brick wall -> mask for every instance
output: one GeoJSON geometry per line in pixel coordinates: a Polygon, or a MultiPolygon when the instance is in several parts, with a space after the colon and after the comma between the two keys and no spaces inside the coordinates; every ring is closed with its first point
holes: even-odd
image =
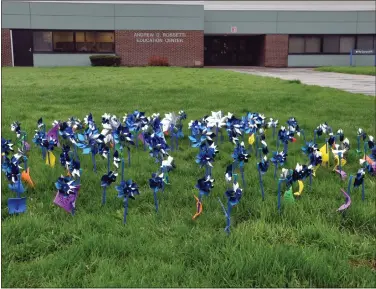
{"type": "Polygon", "coordinates": [[[151,57],[156,56],[165,57],[168,59],[169,65],[174,66],[192,67],[197,66],[203,66],[204,60],[204,35],[203,31],[154,31],[150,30],[146,31],[132,30],[117,30],[115,33],[115,48],[116,54],[120,56],[122,65],[131,66],[142,66],[147,65],[151,57]]]}
{"type": "Polygon", "coordinates": [[[1,29],[1,65],[4,66],[12,66],[11,45],[10,29],[1,29]]]}
{"type": "Polygon", "coordinates": [[[287,67],[288,63],[288,35],[277,35],[271,34],[265,36],[265,46],[264,63],[265,67],[287,67]]]}

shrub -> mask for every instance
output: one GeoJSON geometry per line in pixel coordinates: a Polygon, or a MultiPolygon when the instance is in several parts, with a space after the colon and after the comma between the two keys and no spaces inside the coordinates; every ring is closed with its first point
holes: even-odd
{"type": "Polygon", "coordinates": [[[156,56],[152,56],[149,60],[148,65],[151,66],[169,66],[168,59],[166,57],[156,56]]]}
{"type": "Polygon", "coordinates": [[[90,57],[91,65],[94,66],[119,66],[120,64],[121,59],[119,56],[113,55],[93,55],[91,56],[90,57]]]}

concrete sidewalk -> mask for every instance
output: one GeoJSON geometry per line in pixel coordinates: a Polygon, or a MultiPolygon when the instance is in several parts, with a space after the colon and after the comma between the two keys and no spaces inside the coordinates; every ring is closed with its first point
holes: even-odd
{"type": "Polygon", "coordinates": [[[315,85],[334,88],[346,91],[352,93],[359,93],[372,96],[376,95],[376,76],[360,75],[355,75],[338,73],[328,72],[320,72],[307,68],[275,68],[253,67],[244,68],[243,66],[239,68],[224,68],[224,69],[233,71],[243,73],[261,76],[272,77],[288,80],[299,80],[303,83],[309,85],[315,85]]]}

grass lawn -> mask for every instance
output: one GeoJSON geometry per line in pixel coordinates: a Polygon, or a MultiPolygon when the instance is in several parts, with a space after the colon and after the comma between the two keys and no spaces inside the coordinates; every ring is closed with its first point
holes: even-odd
{"type": "Polygon", "coordinates": [[[319,67],[314,70],[326,72],[333,72],[349,74],[364,75],[371,75],[376,76],[376,68],[375,66],[373,66],[368,67],[319,67]]]}
{"type": "MultiPolygon", "coordinates": [[[[2,68],[2,136],[16,140],[9,124],[17,120],[28,133],[30,144],[39,116],[50,127],[55,119],[65,120],[73,115],[82,118],[91,111],[99,127],[102,114],[108,112],[120,116],[138,109],[148,114],[185,110],[188,117],[184,124],[185,139],[179,142],[179,152],[172,152],[177,168],[169,174],[171,185],[167,186],[164,194],[159,193],[159,214],[155,215],[152,190],[148,187],[148,180],[159,167],[143,148],[132,150],[132,166],[126,169],[126,178],[132,178],[140,187],[141,195],[130,201],[126,226],[122,225],[123,203],[117,198],[114,183],[107,193],[107,204],[102,208],[100,178],[106,171],[106,161],[97,157],[98,174],[93,173],[90,155],[80,156],[83,171],[76,213],[74,218],[52,203],[56,190],[53,184],[64,171],[59,162],[53,170],[43,163],[41,153],[32,143],[29,164],[36,189],[26,191],[28,211],[20,216],[8,216],[7,199],[15,194],[8,191],[6,179],[2,173],[2,286],[7,287],[316,287],[375,287],[376,235],[376,207],[375,180],[366,174],[366,201],[362,203],[360,190],[352,192],[352,204],[344,216],[335,211],[345,202],[340,189],[346,187],[333,172],[331,168],[318,168],[311,193],[307,182],[302,197],[292,205],[284,204],[281,216],[277,211],[277,184],[274,180],[272,165],[264,178],[266,201],[261,200],[255,156],[245,165],[246,188],[239,205],[233,209],[231,236],[224,232],[225,218],[218,201],[226,189],[224,174],[227,165],[231,163],[232,144],[226,141],[219,146],[219,153],[214,163],[213,176],[216,180],[214,190],[203,200],[204,212],[195,222],[191,219],[195,211],[196,181],[206,173],[194,161],[199,149],[190,148],[187,137],[189,121],[200,118],[214,111],[231,112],[240,117],[248,111],[264,113],[268,117],[278,118],[281,125],[294,115],[310,140],[314,128],[326,121],[336,130],[342,127],[352,146],[344,171],[355,175],[359,167],[356,151],[356,130],[360,127],[374,136],[374,98],[327,88],[303,85],[280,80],[211,69],[154,68],[2,68]]],[[[289,145],[288,168],[295,168],[296,162],[307,163],[308,159],[299,151],[304,142],[298,136],[298,142],[289,145]]],[[[267,137],[270,152],[276,149],[269,130],[267,137]]],[[[61,149],[57,148],[55,154],[58,160],[61,149]]],[[[319,146],[325,141],[321,137],[319,146]]]]}

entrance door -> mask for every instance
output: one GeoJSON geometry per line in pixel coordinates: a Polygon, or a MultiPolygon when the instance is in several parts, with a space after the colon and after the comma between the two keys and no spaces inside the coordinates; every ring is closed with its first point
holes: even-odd
{"type": "Polygon", "coordinates": [[[14,62],[14,66],[33,66],[33,35],[31,30],[12,30],[13,52],[14,62]]]}

